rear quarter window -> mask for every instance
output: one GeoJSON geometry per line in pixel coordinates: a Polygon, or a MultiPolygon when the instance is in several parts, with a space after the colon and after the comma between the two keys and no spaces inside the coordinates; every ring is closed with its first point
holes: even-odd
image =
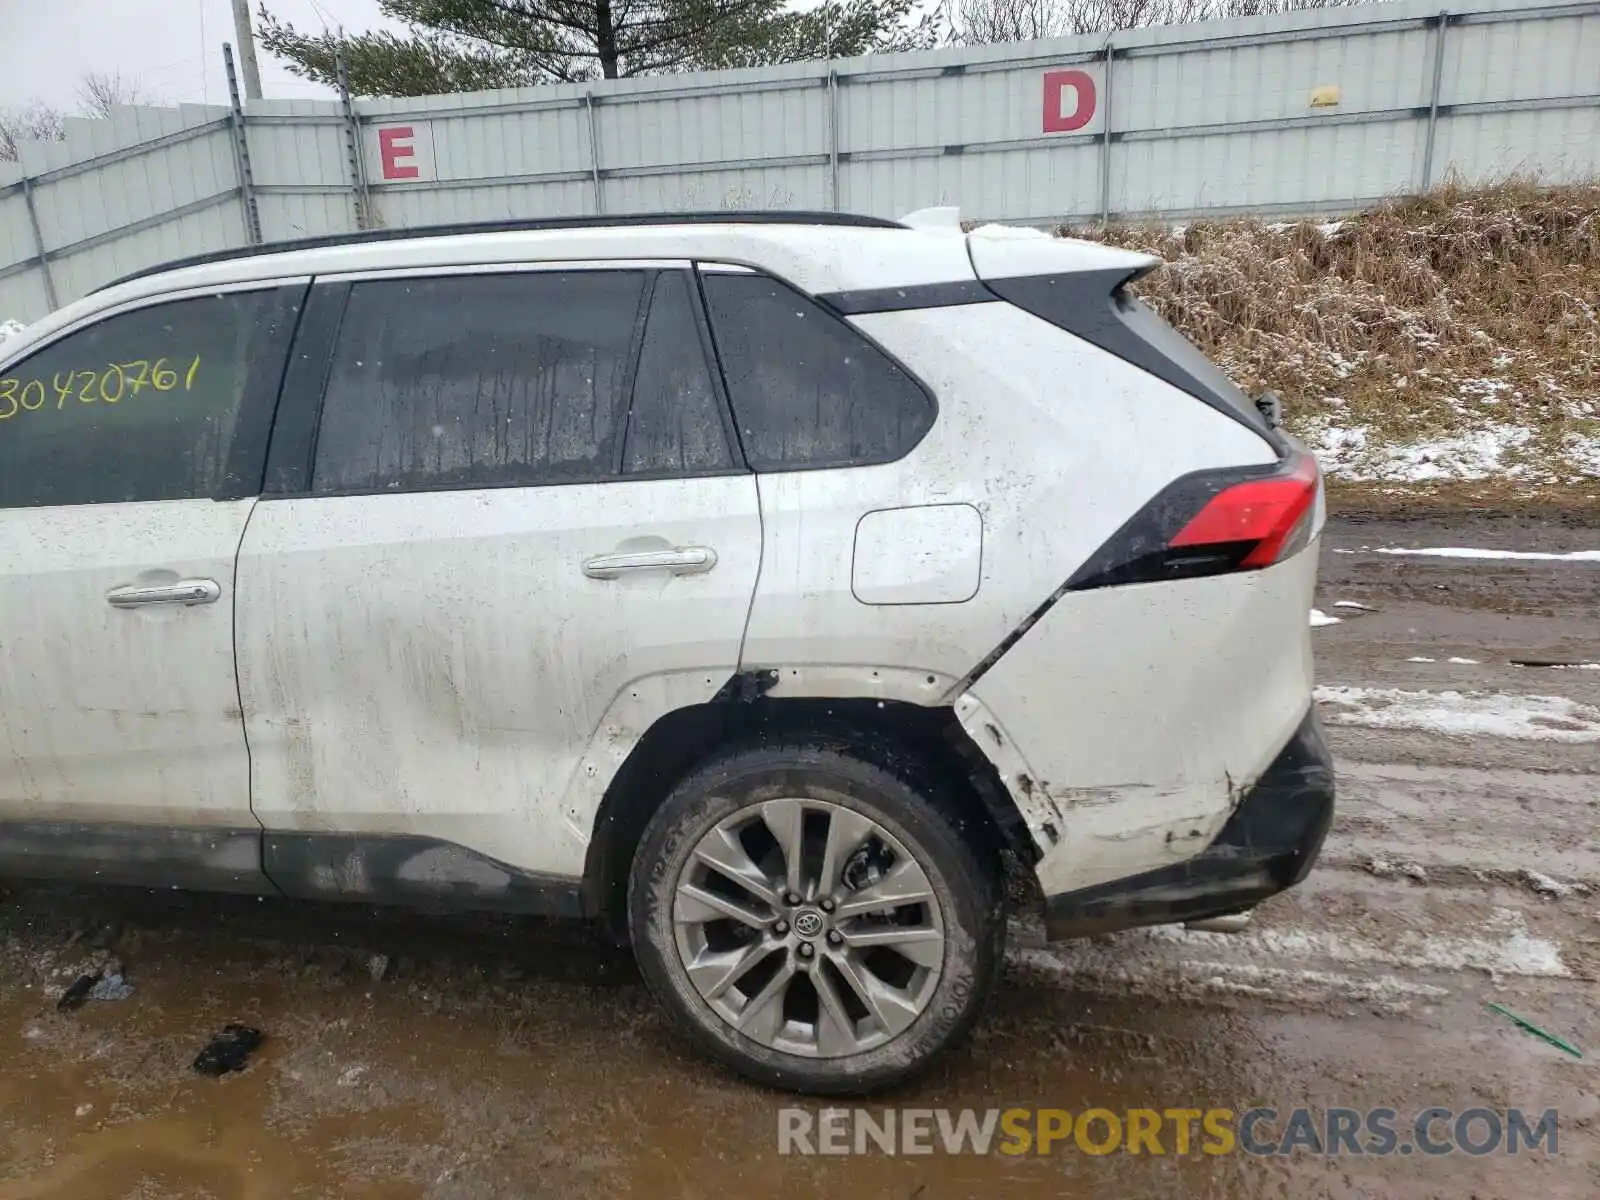
{"type": "Polygon", "coordinates": [[[932,396],[909,373],[855,329],[814,300],[769,277],[758,274],[706,272],[703,283],[716,346],[746,458],[757,472],[880,464],[896,460],[910,452],[931,428],[937,412],[932,396]]]}

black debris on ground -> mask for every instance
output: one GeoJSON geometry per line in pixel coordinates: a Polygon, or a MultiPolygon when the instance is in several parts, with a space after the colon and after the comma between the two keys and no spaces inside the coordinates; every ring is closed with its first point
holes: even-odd
{"type": "Polygon", "coordinates": [[[217,1076],[243,1069],[249,1057],[262,1044],[263,1036],[259,1030],[242,1024],[230,1023],[208,1043],[193,1062],[194,1070],[204,1075],[217,1076]]]}

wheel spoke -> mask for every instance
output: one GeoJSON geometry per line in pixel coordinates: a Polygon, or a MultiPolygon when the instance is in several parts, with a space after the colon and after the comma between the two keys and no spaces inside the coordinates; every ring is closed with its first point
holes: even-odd
{"type": "Polygon", "coordinates": [[[783,1000],[789,984],[795,973],[795,967],[786,955],[780,968],[756,996],[752,997],[739,1014],[737,1025],[741,1031],[767,1045],[771,1045],[783,1024],[783,1000]]]}
{"type": "Polygon", "coordinates": [[[768,919],[765,915],[733,899],[722,896],[692,883],[684,882],[677,889],[674,917],[678,923],[699,924],[723,918],[731,918],[755,929],[765,929],[768,919]]]}
{"type": "Polygon", "coordinates": [[[847,945],[853,949],[859,950],[874,947],[887,947],[916,964],[930,969],[939,967],[943,962],[944,936],[938,929],[921,927],[872,926],[859,930],[845,929],[840,931],[847,945]]]}
{"type": "Polygon", "coordinates": [[[699,859],[742,887],[752,895],[774,908],[780,903],[780,885],[767,877],[751,859],[734,832],[725,827],[718,827],[696,847],[695,854],[699,859]]]}
{"type": "Polygon", "coordinates": [[[714,1000],[720,997],[750,969],[772,951],[769,944],[756,942],[747,946],[725,951],[702,950],[693,960],[685,964],[689,976],[706,1000],[714,1000]]]}
{"type": "Polygon", "coordinates": [[[855,955],[847,953],[836,956],[833,960],[838,967],[842,976],[870,1013],[890,1036],[898,1035],[918,1016],[919,1007],[897,989],[891,988],[860,963],[855,955]]]}
{"type": "Polygon", "coordinates": [[[859,1043],[855,1033],[855,1021],[850,1015],[829,973],[823,969],[812,972],[811,978],[820,1000],[816,1029],[817,1052],[825,1058],[849,1053],[857,1048],[859,1043]]]}
{"type": "Polygon", "coordinates": [[[899,907],[908,904],[930,902],[933,898],[931,886],[924,871],[914,860],[906,857],[895,863],[881,879],[850,895],[849,899],[839,904],[836,914],[836,919],[899,907]]]}
{"type": "Polygon", "coordinates": [[[829,824],[818,888],[823,895],[836,891],[840,885],[840,875],[851,854],[868,839],[875,827],[869,819],[849,809],[835,808],[829,812],[829,824]]]}
{"type": "Polygon", "coordinates": [[[797,800],[773,800],[761,804],[762,819],[779,846],[785,865],[787,890],[803,895],[802,862],[803,806],[797,800]]]}

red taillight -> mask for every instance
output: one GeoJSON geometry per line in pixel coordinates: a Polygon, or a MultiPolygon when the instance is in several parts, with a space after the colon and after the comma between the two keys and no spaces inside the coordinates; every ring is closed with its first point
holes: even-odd
{"type": "Polygon", "coordinates": [[[1307,545],[1314,530],[1319,482],[1317,463],[1309,454],[1293,453],[1278,464],[1195,472],[1173,481],[1130,518],[1078,568],[1062,590],[1075,590],[1188,579],[1265,567],[1287,559],[1307,545]]]}
{"type": "Polygon", "coordinates": [[[1318,475],[1316,460],[1302,453],[1287,474],[1237,483],[1216,494],[1168,543],[1171,547],[1253,544],[1238,562],[1238,569],[1268,566],[1298,547],[1296,535],[1310,514],[1317,495],[1318,475]]]}

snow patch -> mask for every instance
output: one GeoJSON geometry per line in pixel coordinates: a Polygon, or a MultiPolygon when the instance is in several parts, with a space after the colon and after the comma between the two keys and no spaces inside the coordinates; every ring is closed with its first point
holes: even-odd
{"type": "Polygon", "coordinates": [[[1499,975],[1562,977],[1570,975],[1556,943],[1531,935],[1520,912],[1499,907],[1481,925],[1481,935],[1408,931],[1382,944],[1335,932],[1319,930],[1257,930],[1241,935],[1204,934],[1175,927],[1162,927],[1163,931],[1178,929],[1184,938],[1234,938],[1254,942],[1263,957],[1297,958],[1316,957],[1347,963],[1373,962],[1402,967],[1453,971],[1476,970],[1499,975]]]}
{"type": "Polygon", "coordinates": [[[1451,657],[1446,660],[1449,664],[1465,665],[1480,665],[1480,660],[1463,657],[1451,657]]]}
{"type": "Polygon", "coordinates": [[[1342,618],[1331,616],[1318,609],[1313,608],[1309,615],[1310,626],[1314,628],[1340,623],[1342,618]]]}
{"type": "Polygon", "coordinates": [[[1600,476],[1600,436],[1587,437],[1577,434],[1569,434],[1564,440],[1563,449],[1567,458],[1580,475],[1592,477],[1600,476]]]}
{"type": "Polygon", "coordinates": [[[1583,891],[1577,885],[1561,882],[1536,871],[1524,870],[1523,876],[1531,890],[1539,894],[1559,899],[1583,891]]]}
{"type": "Polygon", "coordinates": [[[1073,943],[1071,947],[1019,948],[1008,952],[1010,961],[1058,978],[1070,979],[1074,986],[1099,986],[1120,996],[1132,990],[1152,995],[1178,991],[1255,996],[1300,1004],[1323,1005],[1337,1001],[1370,1003],[1404,1011],[1416,1000],[1434,1000],[1448,995],[1447,988],[1408,981],[1389,974],[1361,976],[1343,972],[1212,960],[1168,960],[1150,954],[1116,958],[1090,943],[1073,943]]]}
{"type": "Polygon", "coordinates": [[[1562,553],[1506,550],[1460,547],[1407,548],[1381,547],[1372,552],[1391,555],[1452,558],[1548,561],[1589,561],[1600,562],[1600,550],[1581,550],[1562,553]]]}
{"type": "Polygon", "coordinates": [[[1358,602],[1346,600],[1341,600],[1333,602],[1333,607],[1338,608],[1344,608],[1368,612],[1375,612],[1380,610],[1373,607],[1358,602]]]}
{"type": "Polygon", "coordinates": [[[4,342],[8,338],[22,333],[25,327],[22,323],[13,319],[0,320],[0,342],[4,342]]]}
{"type": "Polygon", "coordinates": [[[1530,429],[1518,425],[1494,424],[1457,435],[1413,443],[1376,444],[1367,426],[1344,427],[1326,421],[1305,430],[1305,438],[1329,476],[1355,482],[1386,482],[1409,483],[1449,480],[1472,481],[1496,477],[1518,477],[1528,473],[1523,465],[1504,462],[1506,454],[1527,444],[1534,435],[1530,429]]]}
{"type": "Polygon", "coordinates": [[[1436,692],[1350,686],[1326,685],[1315,688],[1315,699],[1329,708],[1323,714],[1328,723],[1383,729],[1406,729],[1459,737],[1484,736],[1569,743],[1600,742],[1600,709],[1564,697],[1491,693],[1436,692]]]}
{"type": "Polygon", "coordinates": [[[1424,656],[1412,656],[1407,659],[1406,662],[1419,663],[1434,663],[1436,659],[1424,656]]]}
{"type": "Polygon", "coordinates": [[[1012,947],[1007,956],[1011,962],[1086,986],[1118,993],[1208,992],[1259,995],[1301,1003],[1322,1003],[1337,999],[1373,1001],[1404,1008],[1413,1000],[1447,996],[1447,988],[1369,970],[1375,966],[1439,972],[1481,971],[1494,976],[1568,977],[1570,973],[1555,942],[1531,934],[1518,911],[1499,907],[1472,927],[1441,932],[1413,928],[1379,940],[1331,930],[1267,929],[1252,926],[1242,933],[1223,934],[1190,930],[1178,925],[1132,930],[1106,938],[1047,947],[1012,947]]]}
{"type": "Polygon", "coordinates": [[[1551,669],[1562,670],[1574,669],[1585,670],[1600,670],[1600,662],[1584,662],[1582,663],[1558,664],[1551,664],[1551,669]]]}

